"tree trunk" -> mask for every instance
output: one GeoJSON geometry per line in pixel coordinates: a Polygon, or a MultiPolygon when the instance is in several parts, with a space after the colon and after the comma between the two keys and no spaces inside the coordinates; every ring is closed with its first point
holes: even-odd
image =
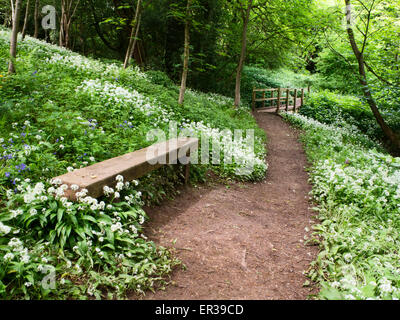
{"type": "Polygon", "coordinates": [[[39,0],[37,0],[35,1],[34,18],[34,38],[38,38],[39,28],[39,0]]]}
{"type": "Polygon", "coordinates": [[[16,0],[16,2],[15,6],[13,10],[14,13],[13,18],[13,23],[11,36],[10,45],[10,55],[11,59],[10,59],[8,72],[9,74],[13,74],[16,72],[14,62],[16,58],[17,47],[17,43],[19,24],[20,9],[21,5],[21,0],[16,0]]]}
{"type": "Polygon", "coordinates": [[[252,6],[253,0],[249,0],[248,6],[247,8],[246,15],[244,18],[243,25],[242,42],[242,46],[241,53],[237,69],[236,76],[235,96],[235,100],[234,104],[237,109],[240,105],[241,95],[240,96],[241,84],[241,76],[245,59],[246,55],[247,39],[247,32],[250,13],[252,6]]]}
{"type": "MultiPolygon", "coordinates": [[[[131,53],[129,57],[128,65],[130,65],[131,61],[134,56],[134,54],[136,47],[137,42],[139,34],[141,19],[141,14],[140,14],[138,19],[138,23],[136,29],[135,37],[132,48],[131,53]]],[[[140,64],[142,63],[142,59],[140,57],[140,59],[136,61],[140,64]]],[[[139,56],[140,54],[140,50],[138,47],[139,51],[139,56]]]]}
{"type": "Polygon", "coordinates": [[[124,62],[124,67],[125,69],[129,66],[135,47],[140,26],[141,14],[141,0],[138,0],[135,14],[134,23],[132,27],[132,29],[129,43],[124,62]]]}
{"type": "Polygon", "coordinates": [[[189,33],[190,24],[189,17],[191,4],[192,0],[188,0],[187,2],[186,17],[185,25],[184,56],[183,70],[181,80],[181,84],[178,103],[181,105],[184,101],[184,99],[186,88],[186,84],[189,65],[189,57],[190,51],[189,53],[190,39],[190,31],[189,33]]]}
{"type": "Polygon", "coordinates": [[[29,8],[30,0],[27,0],[25,15],[23,28],[22,31],[22,40],[24,40],[26,32],[26,30],[29,14],[29,8]]]}
{"type": "Polygon", "coordinates": [[[14,0],[10,0],[11,4],[11,9],[12,17],[12,21],[14,19],[14,15],[15,11],[14,6],[14,0]]]}
{"type": "Polygon", "coordinates": [[[382,130],[386,136],[397,150],[400,150],[400,137],[396,135],[394,131],[387,125],[379,111],[378,108],[369,88],[366,76],[364,56],[362,51],[360,51],[356,42],[353,29],[352,30],[351,13],[351,0],[345,0],[346,5],[347,9],[346,10],[347,32],[350,43],[354,54],[358,62],[359,81],[362,87],[363,94],[366,99],[375,118],[382,130]]]}
{"type": "Polygon", "coordinates": [[[70,48],[70,42],[69,38],[70,38],[69,32],[70,28],[70,23],[67,22],[65,25],[65,30],[64,34],[65,36],[64,43],[64,47],[66,48],[70,48]]]}
{"type": "Polygon", "coordinates": [[[59,45],[65,47],[65,48],[69,48],[70,37],[69,32],[72,19],[76,12],[78,6],[80,2],[80,0],[61,0],[61,9],[60,26],[59,41],[59,45]],[[74,9],[72,9],[72,6],[74,2],[76,3],[74,9]]]}
{"type": "Polygon", "coordinates": [[[59,40],[59,46],[62,47],[64,46],[64,25],[65,7],[65,1],[63,0],[61,2],[61,8],[60,23],[59,40]]]}

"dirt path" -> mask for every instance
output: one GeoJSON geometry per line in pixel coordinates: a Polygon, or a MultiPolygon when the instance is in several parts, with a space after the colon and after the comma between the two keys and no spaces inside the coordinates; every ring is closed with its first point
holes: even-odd
{"type": "Polygon", "coordinates": [[[176,248],[177,254],[188,270],[177,269],[172,276],[173,283],[164,290],[148,294],[144,299],[255,299],[305,299],[314,291],[302,285],[307,280],[303,273],[318,252],[316,247],[303,246],[303,239],[306,234],[305,227],[310,229],[313,212],[309,211],[308,194],[310,187],[307,183],[308,176],[304,170],[306,163],[305,155],[298,141],[296,132],[274,114],[258,113],[256,117],[259,124],[268,134],[268,158],[269,168],[266,180],[258,183],[235,183],[228,188],[224,185],[205,186],[187,189],[173,201],[166,202],[162,206],[146,210],[152,220],[147,226],[147,233],[152,240],[161,245],[176,248]],[[171,244],[175,238],[177,243],[171,244]]]}

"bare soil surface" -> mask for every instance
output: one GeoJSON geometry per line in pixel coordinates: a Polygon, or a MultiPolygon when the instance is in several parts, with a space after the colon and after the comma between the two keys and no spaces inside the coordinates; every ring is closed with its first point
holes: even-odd
{"type": "Polygon", "coordinates": [[[177,268],[171,276],[172,283],[164,289],[148,294],[142,299],[159,299],[168,300],[203,299],[218,300],[222,299],[255,300],[284,299],[307,299],[311,294],[315,294],[317,289],[302,286],[307,279],[303,274],[318,252],[318,248],[304,245],[304,236],[311,233],[307,231],[315,223],[312,219],[314,213],[309,209],[308,192],[312,189],[307,182],[308,176],[304,169],[308,165],[296,131],[288,126],[278,115],[266,113],[255,113],[256,120],[268,135],[268,153],[267,160],[269,167],[266,180],[256,183],[241,183],[204,185],[199,187],[186,187],[174,200],[165,202],[159,207],[145,208],[151,219],[146,228],[146,234],[158,244],[166,247],[175,248],[177,257],[182,261],[187,269],[177,268]]]}

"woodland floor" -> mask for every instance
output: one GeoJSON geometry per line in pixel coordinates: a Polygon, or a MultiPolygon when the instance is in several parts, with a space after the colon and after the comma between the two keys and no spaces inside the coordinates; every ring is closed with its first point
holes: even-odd
{"type": "Polygon", "coordinates": [[[223,299],[254,300],[285,299],[307,299],[310,295],[318,293],[316,288],[302,286],[307,279],[303,274],[318,252],[318,247],[304,245],[304,236],[311,234],[304,229],[311,229],[314,213],[309,208],[308,192],[312,189],[307,182],[308,176],[304,169],[307,165],[306,158],[302,147],[298,140],[298,133],[288,125],[277,115],[266,113],[254,113],[258,123],[266,132],[268,139],[268,153],[267,160],[269,167],[266,180],[256,183],[233,183],[228,185],[217,183],[195,187],[186,187],[174,200],[165,202],[160,206],[146,209],[151,221],[146,225],[146,234],[159,245],[175,248],[177,257],[182,261],[187,269],[177,268],[172,275],[172,283],[166,289],[147,294],[144,299],[182,300],[189,299],[219,300],[223,299]]]}

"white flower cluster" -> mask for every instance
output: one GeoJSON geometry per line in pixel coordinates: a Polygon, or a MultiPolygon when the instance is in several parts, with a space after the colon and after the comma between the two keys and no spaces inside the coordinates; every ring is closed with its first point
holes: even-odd
{"type": "Polygon", "coordinates": [[[353,128],[339,128],[328,126],[296,114],[286,114],[285,117],[291,122],[305,129],[305,136],[313,164],[311,175],[313,186],[312,194],[319,204],[319,219],[323,222],[317,227],[323,240],[325,258],[318,262],[322,268],[327,268],[331,274],[329,276],[336,280],[329,285],[342,291],[348,299],[363,299],[372,298],[377,299],[400,298],[400,283],[391,279],[399,279],[400,272],[398,248],[400,247],[400,184],[400,159],[378,151],[379,145],[375,143],[353,128]]]}
{"type": "Polygon", "coordinates": [[[120,76],[124,72],[128,73],[132,77],[138,78],[143,80],[147,79],[147,75],[140,70],[139,67],[129,68],[128,70],[124,70],[122,66],[115,63],[109,64],[105,64],[98,60],[88,58],[75,53],[71,53],[67,55],[64,52],[63,54],[55,53],[51,57],[46,59],[46,64],[61,65],[75,70],[84,71],[111,76],[116,78],[120,76]]]}
{"type": "Polygon", "coordinates": [[[146,97],[135,90],[122,87],[107,81],[103,82],[97,78],[96,80],[86,80],[75,90],[79,92],[84,92],[94,97],[95,96],[100,97],[103,101],[106,107],[124,106],[128,108],[133,108],[148,117],[155,119],[154,124],[158,125],[162,123],[168,123],[170,119],[174,118],[173,112],[165,110],[165,109],[157,104],[157,101],[152,102],[146,97]]]}
{"type": "MultiPolygon", "coordinates": [[[[46,64],[61,65],[68,68],[81,71],[106,75],[115,77],[116,78],[124,74],[128,76],[143,80],[148,80],[146,73],[142,72],[138,66],[127,68],[129,69],[124,69],[121,63],[104,63],[98,60],[82,56],[66,48],[51,44],[44,41],[26,35],[24,42],[19,40],[19,45],[23,48],[25,48],[31,51],[34,50],[38,53],[50,56],[44,60],[46,64]]],[[[6,30],[0,30],[0,41],[3,41],[8,44],[10,40],[10,31],[6,30]]],[[[21,39],[21,33],[17,36],[21,39]]]]}
{"type": "Polygon", "coordinates": [[[0,220],[0,234],[3,235],[3,236],[8,234],[9,232],[10,234],[11,228],[11,227],[4,225],[0,220]]]}
{"type": "MultiPolygon", "coordinates": [[[[23,48],[27,48],[31,50],[37,50],[46,53],[52,53],[71,54],[72,51],[59,46],[48,43],[45,41],[34,38],[26,34],[25,40],[21,42],[22,38],[21,32],[18,35],[18,45],[23,48]]],[[[10,40],[10,30],[0,30],[0,41],[3,41],[9,44],[10,40]]]]}
{"type": "MultiPolygon", "coordinates": [[[[238,139],[234,137],[234,133],[229,134],[225,134],[224,130],[221,130],[216,128],[212,128],[208,125],[201,122],[182,122],[181,128],[190,133],[205,141],[209,141],[225,155],[223,156],[229,156],[237,166],[237,169],[244,168],[253,168],[258,167],[265,173],[267,170],[268,166],[265,160],[265,153],[256,152],[254,149],[255,144],[253,145],[248,139],[241,137],[238,139]]],[[[224,164],[223,159],[220,159],[220,163],[224,164]]],[[[251,175],[250,171],[247,175],[251,175]]],[[[256,136],[255,139],[259,139],[256,136]]],[[[256,141],[260,144],[260,141],[256,141]]],[[[229,163],[225,164],[229,166],[229,163]]]]}
{"type": "Polygon", "coordinates": [[[6,261],[10,261],[14,259],[14,258],[18,256],[19,257],[19,261],[23,263],[24,264],[28,263],[30,259],[30,256],[27,248],[24,247],[22,242],[20,239],[16,238],[12,238],[8,243],[8,247],[13,251],[8,253],[2,258],[6,261]]]}
{"type": "Polygon", "coordinates": [[[46,59],[46,64],[63,65],[73,69],[77,69],[81,71],[88,70],[92,72],[104,72],[104,65],[100,62],[96,60],[93,60],[77,54],[62,55],[55,52],[51,57],[46,59]]]}
{"type": "Polygon", "coordinates": [[[45,191],[45,188],[43,183],[39,182],[32,188],[29,184],[24,191],[25,192],[24,197],[24,202],[27,204],[31,203],[37,199],[39,198],[43,201],[44,201],[48,198],[44,195],[45,191]]]}
{"type": "Polygon", "coordinates": [[[234,99],[229,97],[214,93],[205,93],[189,88],[185,91],[190,95],[192,95],[196,97],[200,97],[208,100],[218,105],[222,106],[229,105],[233,105],[234,103],[234,99]]]}

